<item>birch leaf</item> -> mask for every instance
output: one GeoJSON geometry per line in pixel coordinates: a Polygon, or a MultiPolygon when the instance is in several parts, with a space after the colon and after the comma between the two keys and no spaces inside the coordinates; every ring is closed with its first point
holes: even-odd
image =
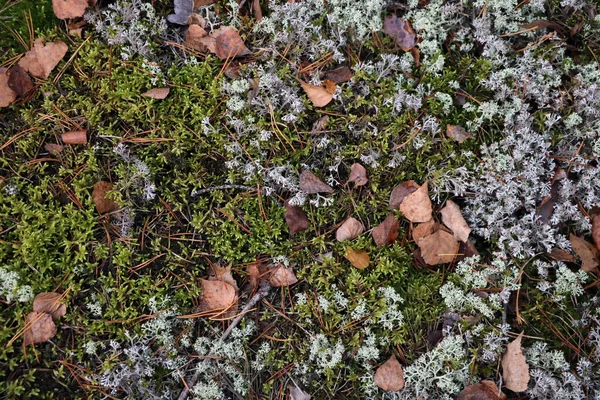
{"type": "Polygon", "coordinates": [[[364,232],[365,228],[361,222],[354,218],[350,217],[337,229],[336,233],[336,237],[337,241],[341,242],[347,240],[351,240],[357,237],[364,232]]]}
{"type": "Polygon", "coordinates": [[[451,229],[453,233],[455,238],[465,243],[468,240],[471,229],[465,220],[458,205],[451,200],[447,200],[444,208],[440,212],[442,216],[442,221],[447,227],[451,229]]]}
{"type": "Polygon", "coordinates": [[[393,213],[389,213],[385,220],[372,230],[372,235],[375,242],[378,247],[381,247],[385,245],[392,244],[397,238],[399,234],[398,227],[399,229],[399,222],[395,217],[393,213]]]}
{"type": "Polygon", "coordinates": [[[314,85],[300,81],[301,86],[307,95],[312,104],[316,107],[324,107],[332,100],[336,90],[337,86],[335,82],[328,80],[323,80],[321,86],[314,85]]]}
{"type": "Polygon", "coordinates": [[[426,181],[415,191],[407,195],[400,204],[400,210],[403,216],[412,222],[426,222],[432,219],[432,204],[428,192],[428,182],[426,181]]]}
{"type": "Polygon", "coordinates": [[[393,354],[386,362],[377,368],[374,378],[375,384],[384,391],[398,391],[404,388],[404,373],[401,365],[393,354]]]}
{"type": "Polygon", "coordinates": [[[370,257],[366,251],[358,249],[354,249],[347,245],[346,250],[345,258],[349,260],[353,266],[359,269],[364,269],[368,267],[370,261],[370,257]]]}
{"type": "Polygon", "coordinates": [[[515,340],[508,344],[506,352],[502,357],[501,363],[503,371],[502,375],[503,377],[505,387],[514,392],[523,392],[527,390],[528,385],[530,378],[529,371],[529,367],[526,361],[526,357],[522,354],[521,344],[523,333],[521,333],[515,340]]]}
{"type": "Polygon", "coordinates": [[[300,189],[305,193],[309,194],[322,193],[333,193],[334,190],[315,175],[311,171],[306,170],[301,173],[299,181],[299,185],[300,189]]]}

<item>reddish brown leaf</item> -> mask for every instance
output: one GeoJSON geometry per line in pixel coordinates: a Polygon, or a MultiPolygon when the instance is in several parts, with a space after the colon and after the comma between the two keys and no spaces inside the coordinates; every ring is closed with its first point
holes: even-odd
{"type": "Polygon", "coordinates": [[[34,311],[28,314],[25,319],[26,326],[24,332],[24,345],[26,346],[44,342],[54,337],[58,331],[52,318],[51,314],[34,311]]]}
{"type": "Polygon", "coordinates": [[[201,298],[200,311],[219,311],[228,309],[236,303],[236,290],[232,285],[224,281],[218,280],[210,280],[202,279],[201,282],[203,289],[201,298]]]}
{"type": "Polygon", "coordinates": [[[395,217],[393,213],[389,213],[385,220],[372,230],[372,235],[375,242],[378,247],[386,245],[391,244],[396,240],[399,234],[398,227],[399,229],[399,222],[395,217]]]}
{"type": "Polygon", "coordinates": [[[200,7],[212,4],[216,1],[214,0],[194,0],[194,9],[200,8],[200,7]]]}
{"type": "Polygon", "coordinates": [[[7,107],[14,102],[17,98],[17,93],[10,88],[8,84],[9,78],[6,68],[0,67],[0,107],[7,107]]]}
{"type": "Polygon", "coordinates": [[[300,81],[301,86],[307,95],[312,104],[316,107],[324,107],[332,100],[336,90],[337,86],[335,82],[328,80],[323,80],[321,86],[314,85],[300,81]]]}
{"type": "Polygon", "coordinates": [[[399,209],[400,205],[406,196],[410,194],[415,192],[420,187],[417,183],[412,180],[410,180],[401,183],[394,188],[390,196],[389,205],[390,210],[394,210],[399,209]]]}
{"type": "Polygon", "coordinates": [[[83,26],[84,27],[86,23],[85,19],[79,21],[70,21],[67,25],[67,27],[69,35],[76,36],[80,38],[82,37],[83,26]]]}
{"type": "Polygon", "coordinates": [[[103,181],[99,181],[94,184],[92,194],[92,199],[94,203],[99,214],[104,214],[112,211],[118,209],[118,204],[114,201],[106,197],[106,194],[113,188],[113,184],[109,182],[103,181]]]}
{"type": "Polygon", "coordinates": [[[574,256],[568,252],[562,249],[558,248],[553,248],[550,253],[550,255],[554,260],[558,261],[574,263],[576,262],[576,260],[574,256]]]}
{"type": "Polygon", "coordinates": [[[435,265],[452,262],[456,256],[459,246],[457,241],[452,234],[440,229],[432,234],[419,240],[417,244],[421,251],[421,256],[426,263],[430,265],[435,265]]]}
{"type": "Polygon", "coordinates": [[[251,54],[250,50],[246,47],[237,30],[229,26],[222,26],[211,33],[211,36],[215,38],[215,50],[214,52],[217,57],[223,60],[251,54]]]}
{"type": "Polygon", "coordinates": [[[29,75],[18,65],[14,65],[9,72],[8,85],[12,90],[18,94],[18,96],[23,97],[34,88],[34,86],[29,75]]]}
{"type": "Polygon", "coordinates": [[[28,72],[32,75],[41,78],[48,78],[53,70],[63,58],[66,54],[68,50],[68,46],[64,42],[57,40],[43,44],[43,40],[40,38],[35,41],[32,49],[26,52],[25,56],[19,60],[18,65],[28,72]]]}
{"type": "Polygon", "coordinates": [[[529,367],[526,361],[526,357],[522,354],[521,343],[523,333],[521,333],[514,341],[508,344],[506,352],[502,357],[501,363],[503,371],[502,375],[503,377],[505,387],[514,392],[523,392],[527,389],[530,378],[529,371],[529,367]]]}
{"type": "Polygon", "coordinates": [[[600,250],[600,214],[596,214],[592,219],[592,238],[595,244],[597,249],[600,250]]]}
{"type": "Polygon", "coordinates": [[[231,264],[225,266],[213,265],[213,274],[209,276],[209,280],[218,280],[223,281],[231,285],[235,290],[237,295],[238,289],[237,283],[233,277],[231,271],[231,264]]]}
{"type": "Polygon", "coordinates": [[[44,144],[44,149],[48,151],[50,154],[55,155],[60,153],[64,149],[62,145],[49,143],[45,143],[47,144],[44,144]]]}
{"type": "Polygon", "coordinates": [[[300,206],[290,205],[288,201],[285,201],[285,207],[286,209],[284,215],[288,226],[290,230],[290,235],[293,235],[301,231],[308,229],[310,225],[310,223],[305,212],[304,212],[300,206]]]}
{"type": "Polygon", "coordinates": [[[572,234],[570,234],[569,240],[573,249],[582,261],[581,269],[586,272],[590,272],[595,270],[599,265],[599,259],[597,249],[593,245],[582,238],[572,234]]]}
{"type": "Polygon", "coordinates": [[[277,287],[283,287],[292,285],[298,282],[298,280],[293,271],[291,267],[286,267],[282,264],[280,264],[273,269],[269,278],[269,282],[272,286],[277,287]]]}
{"type": "Polygon", "coordinates": [[[35,298],[33,304],[33,311],[40,313],[45,313],[50,314],[53,319],[56,319],[65,315],[66,313],[66,306],[60,302],[62,295],[58,293],[52,292],[45,292],[37,294],[35,298]]]}
{"type": "Polygon", "coordinates": [[[86,144],[87,142],[87,131],[85,130],[81,130],[77,131],[72,131],[66,132],[61,135],[62,139],[65,144],[86,144]]]}
{"type": "Polygon", "coordinates": [[[447,200],[446,205],[440,212],[442,216],[442,221],[447,227],[451,229],[453,233],[455,238],[463,242],[467,242],[471,230],[464,218],[458,205],[451,200],[447,200]]]}
{"type": "Polygon", "coordinates": [[[359,269],[364,269],[368,267],[370,261],[370,257],[366,251],[358,249],[354,249],[347,245],[346,250],[345,258],[349,260],[353,266],[359,269]]]}
{"type": "Polygon", "coordinates": [[[215,38],[209,35],[201,26],[197,25],[190,25],[186,34],[186,38],[183,46],[202,52],[210,52],[214,53],[216,50],[216,42],[215,38]]]}
{"type": "Polygon", "coordinates": [[[403,216],[412,222],[426,222],[432,219],[432,204],[428,192],[428,183],[426,180],[422,186],[412,193],[408,194],[402,201],[400,204],[400,210],[403,216]]]}
{"type": "Polygon", "coordinates": [[[432,220],[419,224],[413,228],[412,233],[413,240],[418,244],[419,240],[432,234],[437,230],[436,223],[432,218],[432,220]]]}
{"type": "Polygon", "coordinates": [[[505,398],[505,396],[499,397],[500,391],[494,382],[487,380],[476,384],[465,387],[458,395],[455,400],[501,400],[505,398]]]}
{"type": "Polygon", "coordinates": [[[351,240],[357,237],[364,232],[365,227],[361,222],[354,218],[350,217],[337,229],[336,233],[336,237],[337,241],[341,242],[347,240],[351,240]]]}
{"type": "Polygon", "coordinates": [[[187,22],[188,25],[198,25],[202,27],[202,28],[206,28],[207,23],[205,19],[200,15],[196,13],[192,13],[188,18],[186,22],[187,22]]]}
{"type": "Polygon", "coordinates": [[[402,367],[393,354],[386,362],[377,368],[374,378],[375,384],[384,391],[398,391],[404,388],[404,375],[402,367]]]}
{"type": "Polygon", "coordinates": [[[247,273],[249,278],[249,284],[252,290],[256,289],[258,287],[259,283],[262,278],[262,275],[257,264],[253,263],[248,265],[247,269],[247,273]]]}
{"type": "Polygon", "coordinates": [[[165,87],[167,88],[153,88],[142,94],[142,96],[148,97],[154,99],[160,100],[166,98],[170,92],[170,87],[165,87]]]}
{"type": "Polygon", "coordinates": [[[361,186],[365,185],[368,181],[366,168],[359,163],[355,163],[351,166],[350,175],[347,183],[354,182],[355,186],[361,186]]]}
{"type": "Polygon", "coordinates": [[[320,193],[333,193],[333,189],[322,181],[316,176],[311,172],[306,170],[301,173],[299,186],[301,190],[305,193],[309,194],[320,193]]]}
{"type": "Polygon", "coordinates": [[[451,138],[459,143],[463,143],[465,140],[473,138],[473,136],[468,133],[463,127],[455,125],[447,125],[447,130],[446,132],[447,136],[451,138]]]}
{"type": "Polygon", "coordinates": [[[52,0],[53,7],[53,11],[57,18],[62,20],[72,18],[78,18],[83,16],[88,5],[88,0],[52,0]]]}
{"type": "Polygon", "coordinates": [[[338,84],[346,82],[351,80],[353,76],[351,69],[346,66],[342,66],[335,69],[325,72],[324,79],[332,81],[338,84]]]}
{"type": "Polygon", "coordinates": [[[252,5],[252,10],[256,21],[261,21],[263,17],[262,10],[260,4],[260,0],[253,0],[252,5]]]}
{"type": "Polygon", "coordinates": [[[384,21],[384,32],[396,40],[396,42],[403,51],[410,51],[415,45],[415,34],[409,22],[393,15],[385,18],[384,21]]]}

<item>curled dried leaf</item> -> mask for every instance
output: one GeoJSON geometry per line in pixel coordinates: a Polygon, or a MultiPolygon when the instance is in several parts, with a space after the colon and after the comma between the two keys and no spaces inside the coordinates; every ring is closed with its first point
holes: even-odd
{"type": "Polygon", "coordinates": [[[81,130],[77,131],[71,131],[63,133],[61,136],[62,139],[65,144],[86,144],[87,142],[87,131],[85,130],[81,130]]]}
{"type": "Polygon", "coordinates": [[[23,97],[34,88],[34,86],[29,75],[18,65],[14,65],[9,72],[8,85],[13,91],[17,93],[19,97],[23,97]]]}
{"type": "Polygon", "coordinates": [[[440,212],[442,216],[442,221],[447,227],[451,229],[453,233],[455,238],[465,243],[468,240],[471,229],[463,217],[459,206],[451,200],[447,200],[446,205],[440,212]]]}
{"type": "Polygon", "coordinates": [[[364,269],[368,267],[370,261],[370,257],[366,251],[358,249],[354,249],[347,245],[346,250],[345,258],[349,260],[353,266],[359,269],[364,269]]]}
{"type": "Polygon", "coordinates": [[[375,384],[384,391],[398,391],[404,388],[404,373],[401,365],[393,354],[386,362],[377,368],[374,378],[375,384]]]}
{"type": "Polygon", "coordinates": [[[238,289],[237,283],[232,275],[231,268],[231,264],[230,264],[226,266],[213,265],[213,275],[209,276],[209,280],[218,280],[226,282],[230,284],[235,290],[237,295],[238,289]]]}
{"type": "Polygon", "coordinates": [[[209,35],[201,26],[197,25],[190,25],[187,31],[184,46],[201,52],[210,52],[214,53],[216,50],[216,42],[215,38],[209,35]]]}
{"type": "Polygon", "coordinates": [[[600,264],[599,263],[598,251],[593,245],[582,238],[572,234],[570,234],[569,240],[573,249],[577,254],[581,260],[581,269],[586,272],[590,272],[595,270],[600,264]]]}
{"type": "Polygon", "coordinates": [[[0,107],[7,107],[13,103],[19,95],[8,86],[9,77],[7,69],[2,67],[0,70],[0,107]]]}
{"type": "Polygon", "coordinates": [[[432,219],[432,204],[428,192],[428,182],[426,182],[414,192],[407,195],[400,204],[400,210],[404,217],[405,217],[412,222],[426,222],[432,219]]]}
{"type": "Polygon", "coordinates": [[[350,217],[340,226],[336,232],[336,237],[337,241],[341,242],[347,240],[351,240],[357,237],[364,232],[365,228],[361,222],[354,218],[350,217]]]}
{"type": "Polygon", "coordinates": [[[92,194],[92,199],[94,203],[99,214],[104,214],[115,210],[118,208],[118,204],[114,201],[106,197],[107,193],[113,188],[113,184],[109,182],[103,181],[99,181],[94,184],[92,194]]]}
{"type": "Polygon", "coordinates": [[[57,144],[48,143],[44,144],[44,149],[48,151],[50,154],[55,155],[61,153],[64,148],[63,146],[58,144],[57,144]]]}
{"type": "Polygon", "coordinates": [[[562,249],[558,248],[553,248],[550,253],[550,257],[555,260],[558,261],[574,263],[576,260],[574,256],[568,252],[562,249]]]}
{"type": "Polygon", "coordinates": [[[528,385],[530,378],[529,371],[529,367],[526,361],[526,357],[522,354],[521,342],[524,333],[521,333],[515,340],[508,344],[506,352],[502,357],[501,363],[503,371],[502,375],[503,377],[505,387],[514,392],[523,392],[527,390],[528,385]]]}
{"type": "Polygon", "coordinates": [[[393,213],[389,213],[385,220],[372,230],[372,235],[375,242],[378,247],[386,245],[391,244],[396,240],[399,234],[398,227],[399,229],[399,222],[395,217],[393,213]]]}
{"type": "Polygon", "coordinates": [[[310,171],[306,170],[301,173],[300,178],[299,186],[301,190],[305,193],[309,194],[320,193],[333,193],[334,190],[328,185],[326,184],[310,171]]]}
{"type": "Polygon", "coordinates": [[[285,204],[286,209],[284,215],[287,224],[290,230],[290,236],[309,228],[310,224],[306,214],[300,206],[290,205],[288,201],[286,201],[285,204]]]}
{"type": "Polygon", "coordinates": [[[324,107],[332,100],[338,85],[334,82],[329,80],[323,80],[321,86],[314,85],[300,81],[301,86],[307,95],[312,104],[316,107],[324,107]]]}

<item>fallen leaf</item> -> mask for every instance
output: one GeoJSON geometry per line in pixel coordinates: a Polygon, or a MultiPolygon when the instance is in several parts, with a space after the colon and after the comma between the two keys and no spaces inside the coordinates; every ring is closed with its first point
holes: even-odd
{"type": "Polygon", "coordinates": [[[23,97],[34,88],[34,86],[29,75],[18,65],[13,66],[9,72],[8,85],[13,91],[17,93],[19,97],[23,97]]]}
{"type": "Polygon", "coordinates": [[[34,298],[33,307],[34,312],[43,313],[49,313],[54,320],[65,315],[66,313],[66,306],[60,302],[62,295],[58,293],[52,292],[44,292],[40,293],[34,298]]]}
{"type": "Polygon", "coordinates": [[[359,269],[364,269],[368,267],[370,261],[370,257],[366,251],[358,249],[354,249],[347,245],[346,250],[345,258],[349,260],[353,266],[359,269]]]}
{"type": "Polygon", "coordinates": [[[310,400],[311,396],[294,385],[295,386],[288,386],[290,398],[290,400],[310,400]]]}
{"type": "Polygon", "coordinates": [[[78,18],[83,16],[87,7],[89,6],[88,0],[52,0],[53,10],[56,17],[61,20],[73,18],[78,18]]]}
{"type": "Polygon", "coordinates": [[[341,242],[347,240],[351,240],[357,237],[364,232],[365,227],[361,222],[354,218],[350,217],[337,229],[336,233],[336,237],[337,241],[341,242]]]}
{"type": "Polygon", "coordinates": [[[65,144],[86,144],[87,142],[87,131],[85,130],[81,130],[77,131],[72,131],[66,132],[61,135],[62,139],[65,144]]]}
{"type": "Polygon", "coordinates": [[[465,387],[458,395],[455,400],[501,400],[505,398],[505,395],[502,394],[494,382],[489,380],[486,380],[479,383],[465,387]],[[499,396],[500,393],[502,397],[499,396]]]}
{"type": "Polygon", "coordinates": [[[550,253],[550,257],[555,260],[558,261],[574,263],[576,260],[574,256],[568,252],[562,249],[558,248],[553,248],[550,253]]]}
{"type": "Polygon", "coordinates": [[[300,190],[307,194],[322,193],[333,193],[334,191],[330,186],[326,184],[311,172],[306,170],[301,173],[299,180],[300,181],[299,186],[300,190]]]}
{"type": "Polygon", "coordinates": [[[213,265],[213,271],[214,275],[209,276],[209,280],[218,280],[223,281],[231,285],[235,290],[237,295],[238,287],[237,283],[233,277],[231,271],[231,264],[225,266],[213,265]]]}
{"type": "Polygon", "coordinates": [[[432,234],[419,240],[417,244],[421,251],[421,256],[428,265],[435,265],[452,262],[456,255],[459,246],[457,241],[452,234],[440,229],[432,234]]]}
{"type": "Polygon", "coordinates": [[[298,282],[298,280],[293,271],[291,267],[286,267],[282,264],[280,264],[273,269],[269,278],[269,282],[272,286],[277,287],[283,287],[292,285],[298,282]]]}
{"type": "Polygon", "coordinates": [[[505,387],[514,392],[523,392],[527,389],[530,378],[529,371],[529,367],[526,361],[526,357],[522,354],[521,343],[523,333],[521,333],[515,340],[508,344],[506,352],[502,357],[501,363],[503,371],[502,375],[503,377],[505,387]]]}
{"type": "Polygon", "coordinates": [[[46,149],[50,154],[55,155],[61,153],[64,148],[63,146],[58,144],[57,144],[48,143],[44,144],[44,149],[46,149]]]}
{"type": "Polygon", "coordinates": [[[314,85],[300,81],[301,86],[307,95],[312,104],[316,107],[324,107],[332,100],[336,90],[337,86],[335,82],[328,80],[323,80],[321,86],[314,85]]]}
{"type": "Polygon", "coordinates": [[[351,80],[353,76],[351,69],[346,66],[342,66],[335,69],[325,72],[323,79],[332,81],[338,84],[346,82],[351,80]]]}
{"type": "Polygon", "coordinates": [[[7,107],[14,102],[17,98],[18,94],[10,88],[8,84],[9,78],[7,71],[7,69],[2,67],[0,70],[0,107],[7,107]]]}
{"type": "Polygon", "coordinates": [[[595,244],[597,249],[600,250],[600,214],[596,214],[592,219],[592,238],[595,244]]]}
{"type": "Polygon", "coordinates": [[[469,240],[466,242],[460,242],[459,245],[460,245],[458,251],[459,255],[457,258],[458,262],[459,261],[465,258],[471,257],[477,255],[479,255],[479,253],[472,242],[469,240]]]}
{"type": "Polygon", "coordinates": [[[250,50],[245,45],[238,32],[235,28],[228,26],[222,26],[211,33],[211,36],[215,38],[215,50],[214,52],[217,57],[223,60],[251,54],[250,50]]]}
{"type": "Polygon", "coordinates": [[[206,28],[207,23],[205,19],[200,15],[196,13],[192,13],[188,18],[186,22],[187,22],[188,25],[198,25],[202,27],[202,28],[206,28]]]}
{"type": "Polygon", "coordinates": [[[385,245],[392,244],[397,238],[399,234],[398,227],[399,229],[399,221],[395,217],[393,213],[389,213],[385,220],[372,230],[372,235],[375,242],[378,247],[381,247],[385,245]]]}
{"type": "Polygon", "coordinates": [[[385,363],[378,367],[374,376],[374,383],[380,388],[385,391],[398,391],[404,388],[404,373],[402,367],[393,354],[385,363]]]}
{"type": "Polygon", "coordinates": [[[230,284],[224,281],[218,280],[213,280],[201,279],[202,288],[203,288],[201,299],[200,308],[201,311],[215,311],[227,309],[236,303],[236,289],[230,284]]]}
{"type": "Polygon", "coordinates": [[[32,49],[26,52],[25,56],[19,60],[18,65],[35,77],[44,78],[48,78],[53,70],[63,58],[66,54],[68,50],[68,46],[64,42],[57,40],[43,44],[43,39],[37,38],[32,49]]]}
{"type": "Polygon", "coordinates": [[[168,87],[166,88],[153,88],[142,94],[142,96],[148,97],[154,99],[160,100],[166,98],[170,92],[170,88],[168,87]]]}
{"type": "Polygon", "coordinates": [[[473,137],[473,136],[468,133],[462,126],[452,125],[447,125],[446,133],[448,137],[452,138],[454,140],[459,143],[463,143],[465,140],[474,138],[473,137]]]}
{"type": "Polygon", "coordinates": [[[193,12],[194,6],[194,0],[174,0],[174,14],[167,15],[167,19],[169,22],[181,25],[187,25],[189,18],[193,12]]]}
{"type": "Polygon", "coordinates": [[[216,1],[214,0],[194,0],[194,9],[200,8],[200,7],[212,4],[216,1]]]}
{"type": "Polygon", "coordinates": [[[412,180],[410,180],[401,183],[394,188],[390,196],[389,205],[390,210],[393,211],[399,209],[400,205],[406,196],[410,194],[415,192],[420,187],[417,183],[412,180]]]}
{"type": "Polygon", "coordinates": [[[33,311],[27,315],[25,319],[24,342],[24,346],[45,342],[55,336],[57,332],[57,328],[52,318],[51,314],[33,311]]]}
{"type": "Polygon", "coordinates": [[[246,271],[249,278],[249,284],[252,289],[253,290],[257,288],[262,278],[262,275],[260,271],[257,263],[251,263],[253,264],[249,264],[246,271]]]}
{"type": "Polygon", "coordinates": [[[432,234],[436,231],[436,223],[432,218],[432,220],[419,224],[413,228],[412,233],[413,240],[418,244],[419,240],[432,234]]]}
{"type": "Polygon", "coordinates": [[[451,229],[453,233],[455,238],[463,242],[466,242],[472,229],[469,226],[462,215],[461,211],[459,206],[451,200],[447,200],[444,208],[440,210],[442,217],[442,221],[447,227],[451,229]]]}
{"type": "Polygon", "coordinates": [[[368,181],[366,168],[359,163],[355,163],[351,166],[349,178],[347,183],[354,182],[354,186],[361,186],[365,185],[368,181]]]}
{"type": "Polygon", "coordinates": [[[99,181],[94,184],[92,192],[92,199],[99,214],[104,214],[112,211],[118,208],[118,204],[114,201],[110,199],[106,198],[106,194],[113,188],[113,184],[109,182],[103,181],[99,181]]]}
{"type": "Polygon", "coordinates": [[[530,23],[522,25],[522,28],[525,30],[551,29],[557,32],[563,36],[566,36],[566,30],[558,23],[547,20],[536,20],[530,23]]]}
{"type": "Polygon", "coordinates": [[[209,35],[201,26],[197,25],[190,25],[188,29],[186,34],[186,38],[184,42],[184,46],[198,51],[203,53],[207,51],[213,53],[216,51],[216,42],[215,38],[209,35]]]}
{"type": "Polygon", "coordinates": [[[324,129],[325,126],[329,119],[329,116],[326,115],[316,120],[313,124],[312,129],[310,133],[313,134],[320,132],[324,129]]]}
{"type": "Polygon", "coordinates": [[[394,15],[384,18],[384,32],[396,40],[396,42],[403,51],[410,51],[415,45],[415,33],[409,22],[394,15]]]}
{"type": "Polygon", "coordinates": [[[569,240],[574,251],[578,255],[582,262],[581,269],[586,272],[590,272],[595,270],[599,266],[598,255],[597,249],[590,243],[583,239],[573,234],[570,234],[569,240]]]}
{"type": "Polygon", "coordinates": [[[432,204],[428,192],[428,183],[426,180],[421,187],[412,193],[406,195],[400,204],[400,210],[403,216],[412,222],[426,222],[432,219],[432,204]]]}
{"type": "Polygon", "coordinates": [[[252,5],[252,10],[256,21],[261,21],[263,17],[263,16],[260,4],[260,0],[253,0],[252,5]]]}
{"type": "Polygon", "coordinates": [[[84,27],[86,23],[85,19],[80,21],[70,21],[67,25],[67,27],[69,35],[74,36],[78,36],[76,37],[82,38],[83,27],[84,27]]]}
{"type": "Polygon", "coordinates": [[[285,203],[285,211],[284,215],[287,224],[290,230],[290,236],[309,228],[310,224],[306,214],[301,207],[294,205],[290,205],[288,200],[285,203]]]}

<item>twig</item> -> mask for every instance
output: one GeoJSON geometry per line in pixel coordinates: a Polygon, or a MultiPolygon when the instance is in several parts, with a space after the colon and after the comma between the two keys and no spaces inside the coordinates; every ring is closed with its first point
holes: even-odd
{"type": "MultiPolygon", "coordinates": [[[[225,340],[231,332],[239,323],[248,311],[253,307],[263,298],[268,294],[271,287],[268,283],[265,283],[249,301],[239,315],[233,320],[231,324],[221,336],[221,340],[225,340]]],[[[185,386],[186,386],[179,395],[178,400],[184,400],[188,397],[189,393],[189,389],[194,387],[201,374],[202,369],[197,369],[195,373],[185,386]]],[[[210,359],[204,359],[200,362],[205,363],[210,359]]]]}

